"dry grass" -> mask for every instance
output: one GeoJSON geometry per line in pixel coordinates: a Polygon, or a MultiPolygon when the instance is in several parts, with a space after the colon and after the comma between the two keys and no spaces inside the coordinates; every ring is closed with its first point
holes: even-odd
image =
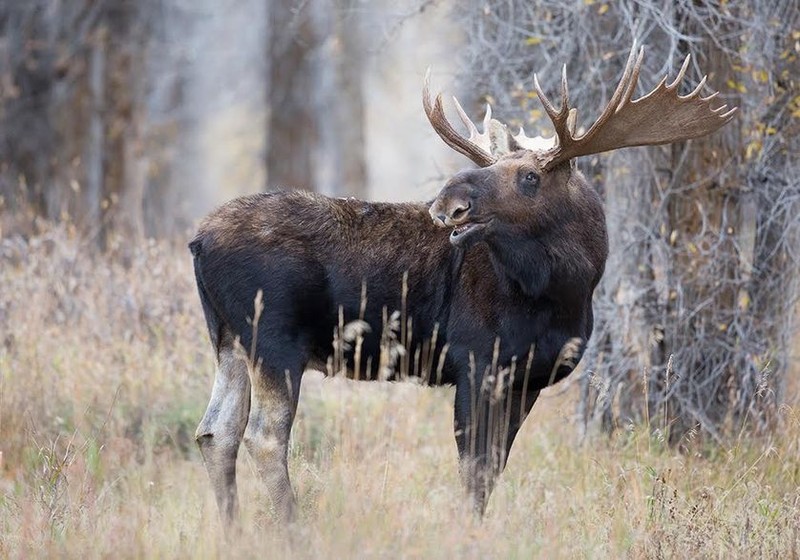
{"type": "Polygon", "coordinates": [[[257,506],[258,489],[245,452],[240,459],[244,530],[236,540],[221,539],[215,504],[191,436],[207,401],[213,374],[208,342],[195,294],[188,250],[159,243],[117,258],[92,257],[89,250],[63,230],[49,230],[28,242],[6,238],[0,245],[0,557],[251,557],[269,555],[280,557],[573,558],[798,557],[800,542],[800,418],[790,406],[783,409],[785,429],[769,441],[740,438],[723,448],[687,440],[681,453],[665,447],[642,426],[620,431],[616,437],[579,438],[573,419],[575,395],[561,385],[541,398],[522,432],[483,523],[466,514],[457,479],[450,389],[423,389],[410,384],[354,383],[307,375],[294,431],[290,467],[301,506],[301,521],[287,533],[270,525],[257,506]]]}

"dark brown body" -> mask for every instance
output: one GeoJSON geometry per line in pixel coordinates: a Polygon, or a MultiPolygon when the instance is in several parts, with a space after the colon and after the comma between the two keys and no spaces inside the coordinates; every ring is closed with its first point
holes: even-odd
{"type": "MultiPolygon", "coordinates": [[[[376,378],[384,316],[404,309],[411,328],[407,345],[410,367],[399,375],[421,375],[429,382],[456,385],[456,435],[466,487],[482,512],[496,475],[502,470],[516,432],[542,388],[564,377],[573,369],[592,330],[591,294],[602,274],[607,252],[604,217],[599,197],[569,165],[542,177],[542,194],[521,191],[514,180],[520,164],[511,157],[507,163],[457,174],[433,204],[388,204],[329,198],[300,191],[266,193],[237,199],[216,210],[204,221],[192,245],[199,290],[219,363],[239,363],[221,374],[197,437],[209,465],[218,454],[234,459],[242,436],[261,469],[280,515],[292,515],[293,500],[286,470],[286,447],[303,370],[312,365],[323,368],[333,353],[334,331],[339,324],[362,318],[371,327],[361,346],[359,378],[376,378]],[[479,239],[459,244],[429,214],[468,197],[473,215],[494,216],[479,239]],[[255,330],[253,324],[259,290],[263,307],[255,330]],[[236,358],[234,343],[238,338],[244,351],[236,358]],[[432,349],[433,358],[423,362],[417,358],[432,349]],[[559,362],[565,344],[573,353],[559,362]],[[217,437],[222,425],[234,435],[217,437]],[[404,275],[408,294],[403,299],[404,275]]],[[[214,483],[222,510],[232,516],[236,509],[235,474],[228,466],[214,483]]],[[[352,368],[354,362],[351,350],[347,357],[352,368]]]]}

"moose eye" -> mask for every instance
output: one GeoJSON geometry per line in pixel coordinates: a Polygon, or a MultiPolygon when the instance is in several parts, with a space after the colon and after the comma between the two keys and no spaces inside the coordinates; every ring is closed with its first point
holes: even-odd
{"type": "Polygon", "coordinates": [[[521,181],[520,188],[525,194],[531,195],[535,194],[538,186],[539,180],[538,174],[532,171],[528,171],[523,177],[521,181]]]}

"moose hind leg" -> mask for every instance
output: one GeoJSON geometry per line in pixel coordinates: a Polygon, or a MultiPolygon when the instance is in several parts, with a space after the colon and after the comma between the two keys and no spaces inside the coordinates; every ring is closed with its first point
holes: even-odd
{"type": "Polygon", "coordinates": [[[210,401],[196,432],[196,440],[200,449],[213,489],[221,517],[228,527],[238,516],[238,502],[236,478],[236,461],[239,447],[246,427],[250,403],[250,383],[245,360],[235,355],[232,341],[224,340],[219,352],[218,366],[210,401]]]}
{"type": "Polygon", "coordinates": [[[292,520],[295,515],[296,504],[288,473],[288,443],[297,404],[302,367],[283,370],[283,374],[279,375],[275,369],[262,367],[251,368],[251,406],[244,437],[244,442],[254,462],[259,476],[266,488],[267,494],[277,518],[284,522],[292,520]]]}

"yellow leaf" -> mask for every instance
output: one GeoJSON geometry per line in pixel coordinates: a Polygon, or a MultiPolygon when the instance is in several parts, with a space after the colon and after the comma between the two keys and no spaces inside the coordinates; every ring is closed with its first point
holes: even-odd
{"type": "Polygon", "coordinates": [[[749,295],[747,291],[743,290],[739,293],[738,302],[738,306],[741,311],[745,311],[749,308],[751,300],[749,295]]]}
{"type": "Polygon", "coordinates": [[[746,160],[750,160],[759,155],[761,151],[762,147],[762,143],[758,140],[754,140],[747,144],[745,154],[746,160]]]}
{"type": "Polygon", "coordinates": [[[530,37],[525,40],[525,44],[531,46],[540,44],[542,42],[542,38],[540,37],[530,37]]]}
{"type": "Polygon", "coordinates": [[[601,15],[605,14],[608,10],[609,8],[608,4],[603,4],[599,7],[598,12],[598,14],[601,15]]]}
{"type": "Polygon", "coordinates": [[[731,79],[727,81],[727,83],[728,87],[737,91],[741,93],[746,93],[746,89],[744,85],[740,82],[735,81],[731,79]]]}
{"type": "Polygon", "coordinates": [[[775,127],[771,127],[771,126],[766,128],[766,134],[769,135],[773,135],[777,133],[777,129],[775,127]]]}
{"type": "Polygon", "coordinates": [[[594,4],[596,0],[584,0],[584,4],[587,6],[590,6],[594,4]]]}

